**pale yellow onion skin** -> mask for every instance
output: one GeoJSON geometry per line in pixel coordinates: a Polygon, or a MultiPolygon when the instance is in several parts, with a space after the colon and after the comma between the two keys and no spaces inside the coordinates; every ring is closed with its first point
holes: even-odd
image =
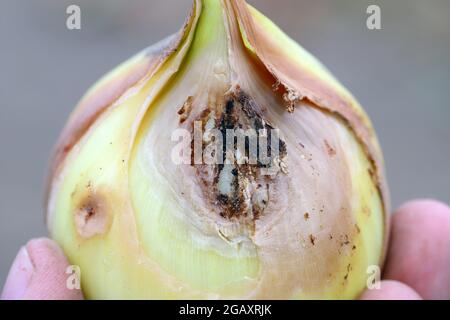
{"type": "Polygon", "coordinates": [[[260,298],[267,299],[356,298],[366,286],[368,265],[381,266],[387,239],[386,213],[389,209],[380,150],[369,121],[356,101],[315,59],[281,33],[269,20],[241,1],[195,1],[192,14],[179,36],[173,38],[168,50],[151,50],[152,54],[140,54],[106,77],[88,93],[74,113],[59,143],[51,175],[47,207],[47,223],[52,236],[62,247],[72,263],[80,266],[83,291],[88,298],[161,298],[165,299],[194,298],[260,298]],[[171,160],[171,133],[180,126],[177,112],[189,96],[195,96],[198,106],[207,105],[215,95],[220,96],[237,85],[257,102],[264,117],[281,130],[287,144],[289,173],[274,184],[276,202],[255,223],[255,232],[238,247],[225,242],[217,231],[229,232],[241,224],[224,220],[213,214],[196,183],[192,167],[175,165],[171,160]],[[293,69],[306,78],[311,74],[325,87],[323,96],[306,85],[293,73],[280,75],[283,68],[274,58],[279,52],[263,49],[264,40],[253,35],[262,26],[279,48],[285,49],[293,69]],[[308,99],[295,102],[294,113],[286,112],[284,99],[272,90],[271,76],[308,99]],[[79,214],[87,206],[95,206],[95,216],[85,225],[79,214]],[[76,120],[95,108],[98,115],[80,125],[76,120]],[[342,98],[349,106],[341,107],[334,103],[342,98]],[[266,67],[251,62],[257,56],[266,67]],[[244,24],[251,16],[254,24],[244,24]]]}

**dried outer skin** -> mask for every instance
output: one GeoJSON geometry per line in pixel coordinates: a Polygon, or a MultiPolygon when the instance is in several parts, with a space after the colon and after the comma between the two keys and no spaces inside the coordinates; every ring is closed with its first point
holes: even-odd
{"type": "MultiPolygon", "coordinates": [[[[330,156],[339,168],[339,161],[346,161],[342,155],[348,151],[334,143],[353,139],[347,133],[345,127],[352,133],[364,151],[364,156],[355,151],[355,167],[369,161],[368,175],[378,190],[384,215],[383,240],[384,244],[378,264],[382,265],[387,245],[389,201],[381,151],[369,120],[355,99],[319,62],[284,34],[268,19],[241,0],[196,0],[185,25],[178,34],[142,52],[105,77],[89,91],[76,108],[58,141],[50,171],[47,198],[47,221],[51,234],[61,245],[72,262],[82,266],[84,276],[82,283],[87,297],[102,298],[354,298],[362,288],[353,279],[352,269],[361,270],[361,261],[346,265],[348,270],[337,270],[329,280],[314,274],[310,281],[290,270],[289,255],[295,244],[286,243],[286,255],[276,247],[280,243],[284,243],[283,232],[275,231],[279,238],[271,251],[271,243],[266,243],[262,229],[271,232],[269,225],[277,218],[263,217],[255,222],[254,227],[259,230],[251,237],[262,259],[256,263],[252,251],[237,263],[232,259],[221,260],[212,254],[206,256],[219,273],[205,284],[201,270],[192,270],[192,278],[182,274],[182,267],[163,264],[153,256],[159,247],[152,244],[148,234],[155,231],[145,216],[146,197],[157,202],[158,195],[152,195],[166,186],[152,186],[144,197],[134,190],[148,178],[137,169],[137,159],[142,152],[141,142],[149,129],[145,123],[152,123],[153,131],[166,129],[164,121],[152,120],[153,109],[174,108],[174,116],[183,104],[163,105],[161,96],[167,95],[177,74],[182,72],[199,51],[215,40],[204,28],[218,22],[217,10],[222,9],[224,22],[228,20],[230,57],[244,53],[233,47],[236,38],[245,48],[248,60],[262,68],[258,72],[263,78],[274,83],[274,94],[284,98],[285,105],[299,126],[305,125],[305,129],[320,130],[321,122],[337,130],[336,140],[324,133],[324,146],[330,156]],[[294,287],[297,280],[303,285],[302,291],[294,287]],[[274,266],[274,272],[261,271],[268,267],[274,266]],[[177,271],[176,275],[166,271],[172,267],[177,271]],[[343,285],[337,278],[343,275],[343,285]],[[280,285],[274,285],[279,276],[280,285]],[[302,124],[298,116],[308,123],[302,124]],[[229,283],[223,282],[229,278],[233,280],[229,283]],[[286,275],[281,274],[285,266],[286,275]]],[[[319,251],[325,241],[310,233],[306,235],[305,263],[314,258],[314,247],[319,251]]],[[[330,247],[350,251],[355,247],[346,236],[330,247]]],[[[358,238],[358,232],[366,233],[366,227],[355,225],[354,237],[359,250],[364,241],[358,238]]],[[[315,260],[335,266],[334,257],[330,248],[322,259],[315,260]]],[[[344,225],[351,223],[344,218],[328,222],[335,224],[335,230],[346,230],[344,225]]],[[[357,189],[358,183],[344,177],[342,184],[357,189]]],[[[170,205],[162,203],[148,204],[150,211],[170,205]]],[[[306,221],[313,221],[311,212],[297,213],[306,221]]],[[[184,118],[182,125],[189,126],[192,119],[184,118]]],[[[189,95],[182,100],[195,104],[189,95]]],[[[180,253],[193,249],[180,246],[180,253]]],[[[356,275],[359,284],[365,275],[356,275]]],[[[302,265],[299,272],[310,271],[302,265]]],[[[348,149],[357,150],[357,145],[351,145],[348,149]]],[[[159,153],[155,143],[153,153],[159,153]]],[[[360,191],[366,196],[372,191],[360,191]]],[[[368,183],[367,178],[361,178],[361,182],[368,183]]],[[[202,254],[194,253],[199,260],[202,254]]],[[[294,148],[288,145],[288,152],[294,148]]],[[[188,216],[187,220],[197,218],[188,216]]]]}

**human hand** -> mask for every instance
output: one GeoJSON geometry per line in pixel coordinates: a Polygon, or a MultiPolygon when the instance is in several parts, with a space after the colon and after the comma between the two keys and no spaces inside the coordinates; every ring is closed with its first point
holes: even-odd
{"type": "MultiPolygon", "coordinates": [[[[429,200],[417,200],[408,203],[399,208],[392,218],[391,238],[384,275],[380,289],[368,290],[362,294],[361,299],[371,300],[376,299],[450,299],[450,208],[440,202],[429,200]]],[[[69,264],[61,249],[51,240],[43,238],[31,240],[26,246],[21,248],[10,270],[2,295],[2,299],[84,299],[81,290],[68,290],[66,284],[67,276],[65,272],[69,264]]]]}
{"type": "Polygon", "coordinates": [[[66,283],[68,275],[66,273],[69,263],[63,252],[55,242],[46,238],[32,239],[24,246],[19,251],[10,269],[1,297],[1,299],[14,300],[24,299],[39,300],[75,300],[84,299],[81,290],[73,289],[68,289],[66,283]]]}
{"type": "Polygon", "coordinates": [[[366,290],[360,298],[366,300],[413,299],[450,299],[450,208],[445,204],[431,200],[416,200],[407,203],[400,207],[392,216],[391,235],[387,259],[381,284],[380,289],[376,290],[366,290]]]}

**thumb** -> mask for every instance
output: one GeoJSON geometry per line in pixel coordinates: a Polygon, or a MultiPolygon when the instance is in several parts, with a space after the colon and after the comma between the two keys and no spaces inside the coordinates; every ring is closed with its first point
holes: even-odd
{"type": "Polygon", "coordinates": [[[67,285],[67,280],[70,275],[65,273],[69,263],[62,251],[56,243],[49,239],[45,238],[31,240],[23,247],[19,251],[13,263],[7,278],[1,297],[3,299],[34,299],[32,300],[66,299],[71,300],[84,298],[80,289],[69,289],[67,285]]]}

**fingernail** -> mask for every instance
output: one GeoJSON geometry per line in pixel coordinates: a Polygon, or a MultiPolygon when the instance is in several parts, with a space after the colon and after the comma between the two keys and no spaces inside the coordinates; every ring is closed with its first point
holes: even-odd
{"type": "Polygon", "coordinates": [[[33,275],[34,268],[28,253],[26,247],[22,247],[18,253],[13,263],[5,283],[1,298],[5,300],[15,300],[22,299],[27,289],[33,275]]]}

